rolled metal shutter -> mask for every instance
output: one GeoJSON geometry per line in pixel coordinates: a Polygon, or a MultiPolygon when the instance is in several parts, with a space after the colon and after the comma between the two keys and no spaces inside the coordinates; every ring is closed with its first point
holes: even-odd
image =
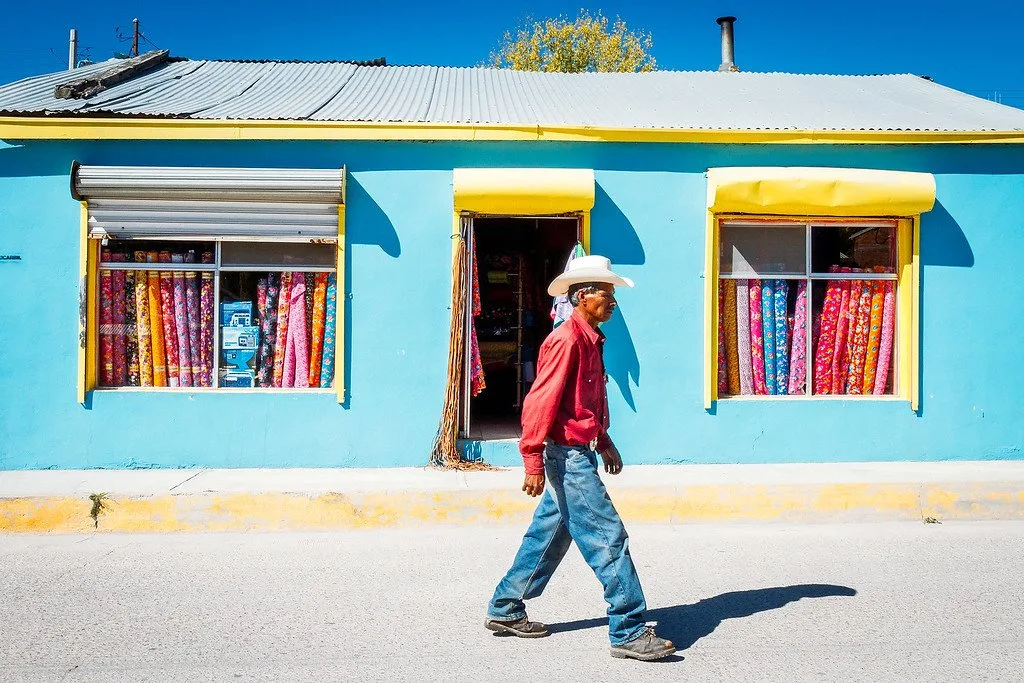
{"type": "Polygon", "coordinates": [[[76,165],[72,167],[71,187],[73,196],[88,203],[89,235],[94,237],[201,239],[336,241],[338,232],[338,206],[344,202],[344,169],[270,169],[106,166],[76,165]]]}

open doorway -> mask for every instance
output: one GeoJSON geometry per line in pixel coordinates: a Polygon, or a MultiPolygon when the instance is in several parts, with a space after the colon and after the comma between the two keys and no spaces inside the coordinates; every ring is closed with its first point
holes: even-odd
{"type": "Polygon", "coordinates": [[[565,263],[581,236],[581,221],[577,216],[540,218],[512,217],[473,217],[470,230],[474,242],[469,287],[475,287],[477,296],[471,296],[470,336],[476,335],[476,344],[467,344],[468,402],[463,422],[463,437],[472,440],[516,439],[521,436],[520,419],[522,403],[534,380],[537,355],[540,345],[552,329],[551,300],[546,291],[548,283],[565,268],[565,263]]]}

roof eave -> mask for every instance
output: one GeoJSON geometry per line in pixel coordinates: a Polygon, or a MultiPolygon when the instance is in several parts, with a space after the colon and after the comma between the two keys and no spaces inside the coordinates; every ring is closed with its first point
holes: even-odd
{"type": "Polygon", "coordinates": [[[1024,130],[937,131],[933,130],[846,130],[617,128],[570,125],[425,123],[282,120],[215,120],[150,117],[140,118],[97,118],[18,116],[0,116],[0,139],[12,141],[37,140],[354,140],[377,141],[551,141],[742,144],[1024,144],[1024,130]]]}

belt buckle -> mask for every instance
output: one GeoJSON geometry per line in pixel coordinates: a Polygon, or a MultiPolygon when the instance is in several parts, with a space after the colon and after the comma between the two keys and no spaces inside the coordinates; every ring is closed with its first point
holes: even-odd
{"type": "Polygon", "coordinates": [[[597,452],[598,443],[598,439],[596,436],[594,439],[589,442],[588,446],[589,450],[597,452]]]}

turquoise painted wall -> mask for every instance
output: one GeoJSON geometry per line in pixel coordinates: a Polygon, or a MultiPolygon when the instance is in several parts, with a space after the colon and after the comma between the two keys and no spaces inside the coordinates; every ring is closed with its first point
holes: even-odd
{"type": "MultiPolygon", "coordinates": [[[[558,166],[595,168],[598,192],[592,219],[592,249],[613,259],[639,286],[620,295],[620,314],[607,327],[613,437],[629,463],[766,462],[1024,458],[1023,367],[1018,361],[1021,329],[1016,308],[1024,298],[1024,280],[1015,273],[1024,249],[1024,153],[1013,147],[919,147],[731,146],[527,143],[293,143],[50,142],[0,147],[0,254],[20,254],[21,261],[0,261],[0,468],[383,466],[424,465],[441,410],[447,351],[452,168],[463,166],[558,166]],[[94,392],[86,408],[75,401],[77,312],[78,204],[69,197],[68,171],[73,158],[85,164],[349,167],[346,375],[351,402],[340,407],[329,394],[94,392]],[[923,283],[921,409],[916,414],[900,401],[799,400],[721,401],[710,415],[701,408],[705,169],[730,165],[816,165],[924,171],[936,174],[939,203],[922,221],[923,283]]],[[[492,462],[511,465],[519,460],[513,447],[503,445],[483,451],[492,462]]]]}

